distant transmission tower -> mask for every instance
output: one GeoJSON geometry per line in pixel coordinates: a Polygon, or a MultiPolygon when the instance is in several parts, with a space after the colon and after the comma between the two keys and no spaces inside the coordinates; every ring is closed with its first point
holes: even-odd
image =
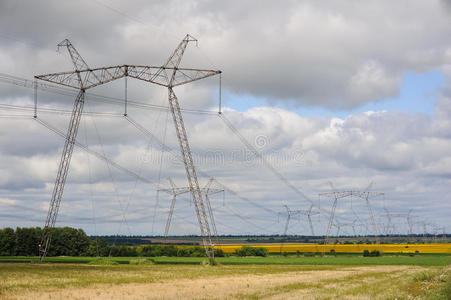
{"type": "Polygon", "coordinates": [[[390,213],[388,209],[386,208],[383,209],[387,212],[386,213],[381,215],[382,217],[386,217],[387,219],[387,225],[384,227],[386,228],[385,230],[386,234],[390,235],[395,233],[394,230],[394,225],[392,222],[393,218],[407,218],[408,216],[408,214],[398,213],[390,213]]]}
{"type": "MultiPolygon", "coordinates": [[[[171,178],[168,178],[171,188],[159,188],[158,191],[165,192],[173,196],[172,198],[170,206],[164,234],[165,239],[167,239],[168,234],[170,227],[171,222],[176,201],[176,197],[179,195],[190,192],[190,187],[177,187],[171,178]]],[[[215,194],[219,193],[224,192],[224,189],[212,188],[211,186],[214,181],[214,178],[209,179],[209,180],[204,188],[201,188],[201,191],[205,197],[205,200],[208,211],[209,220],[212,225],[213,233],[216,239],[217,244],[219,244],[219,239],[214,219],[214,215],[211,206],[209,196],[215,194]]]]}
{"type": "Polygon", "coordinates": [[[375,220],[371,205],[370,204],[370,198],[372,198],[384,195],[384,193],[378,192],[372,192],[370,191],[373,184],[372,181],[367,188],[362,192],[358,191],[352,191],[352,195],[355,196],[359,197],[365,200],[372,225],[374,234],[377,236],[379,235],[379,231],[376,223],[375,220]]]}
{"type": "Polygon", "coordinates": [[[328,197],[333,196],[334,200],[331,211],[328,226],[327,228],[324,242],[323,253],[325,252],[325,246],[328,242],[328,240],[330,233],[334,220],[335,213],[338,201],[338,199],[344,198],[349,196],[352,195],[352,191],[337,191],[332,183],[333,182],[329,182],[330,186],[331,186],[332,192],[324,193],[320,193],[319,196],[324,196],[328,197]]]}
{"type": "Polygon", "coordinates": [[[307,216],[308,222],[309,220],[309,225],[312,237],[313,236],[315,235],[314,231],[313,222],[312,224],[312,219],[311,217],[315,215],[319,215],[321,213],[318,211],[313,210],[314,206],[313,203],[308,210],[298,210],[299,214],[302,215],[307,216]]]}
{"type": "MultiPolygon", "coordinates": [[[[222,71],[214,70],[183,68],[179,67],[182,58],[188,43],[198,41],[190,35],[186,35],[165,63],[161,66],[126,65],[90,69],[73,45],[67,39],[57,45],[66,47],[71,57],[75,71],[64,72],[35,76],[36,79],[43,80],[79,90],[74,105],[65,142],[46,221],[39,248],[41,262],[45,259],[50,243],[52,230],[55,224],[67,176],[84,104],[84,98],[85,90],[125,77],[129,77],[166,87],[168,91],[168,98],[171,111],[190,189],[202,237],[204,248],[209,259],[214,261],[214,252],[211,237],[210,225],[198,180],[178,99],[175,94],[173,88],[185,84],[208,77],[220,74],[222,71]]],[[[124,115],[127,118],[126,109],[124,115]]],[[[126,119],[133,123],[132,119],[126,119]]],[[[35,107],[37,102],[35,98],[35,107]]]]}
{"type": "MultiPolygon", "coordinates": [[[[292,210],[286,205],[283,206],[286,208],[286,220],[284,230],[283,237],[287,238],[288,227],[291,219],[292,217],[300,214],[299,210],[292,210]]],[[[283,245],[283,241],[280,246],[280,253],[282,253],[283,245]]],[[[279,215],[280,215],[284,213],[279,213],[279,215]]]]}
{"type": "Polygon", "coordinates": [[[169,194],[172,195],[171,203],[170,206],[164,234],[164,238],[167,239],[168,234],[171,222],[175,204],[177,196],[185,193],[189,193],[191,189],[187,188],[178,188],[170,177],[168,179],[171,187],[167,189],[162,188],[158,189],[159,193],[161,191],[169,194]]]}

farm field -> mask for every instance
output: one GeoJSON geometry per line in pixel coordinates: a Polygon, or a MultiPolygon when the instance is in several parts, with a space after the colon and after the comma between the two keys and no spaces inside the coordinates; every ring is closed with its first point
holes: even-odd
{"type": "MultiPolygon", "coordinates": [[[[451,243],[412,244],[340,244],[334,245],[330,244],[326,245],[310,244],[306,245],[296,244],[279,244],[271,244],[267,245],[257,244],[248,244],[245,246],[256,247],[262,247],[267,249],[269,253],[273,253],[288,252],[293,253],[297,251],[304,252],[329,252],[333,250],[337,253],[361,253],[365,250],[378,250],[385,253],[425,253],[429,254],[436,253],[446,253],[451,254],[451,243]]],[[[226,253],[232,253],[244,245],[239,244],[233,245],[218,245],[217,248],[221,249],[226,253]]]]}
{"type": "Polygon", "coordinates": [[[115,265],[61,264],[0,263],[0,298],[6,299],[146,299],[298,299],[302,297],[319,299],[342,298],[364,298],[385,299],[390,298],[445,299],[451,289],[450,266],[433,267],[396,265],[388,266],[301,265],[227,265],[217,266],[160,264],[152,265],[131,265],[125,264],[115,265]]]}
{"type": "MultiPolygon", "coordinates": [[[[354,266],[377,265],[400,265],[423,266],[444,266],[451,265],[451,255],[417,255],[412,257],[404,255],[387,255],[379,257],[364,257],[360,255],[336,255],[338,256],[310,257],[302,257],[290,256],[286,257],[280,256],[254,257],[238,257],[234,256],[228,257],[217,257],[216,261],[224,265],[341,265],[354,266]]],[[[156,264],[191,264],[198,265],[206,261],[206,257],[148,257],[156,264]]],[[[47,257],[45,262],[54,263],[73,263],[86,264],[96,259],[92,257],[47,257]]],[[[0,262],[31,263],[37,263],[40,259],[37,257],[14,256],[10,257],[0,257],[0,262]]],[[[137,260],[137,257],[112,257],[107,259],[120,264],[127,264],[131,261],[137,260]]]]}

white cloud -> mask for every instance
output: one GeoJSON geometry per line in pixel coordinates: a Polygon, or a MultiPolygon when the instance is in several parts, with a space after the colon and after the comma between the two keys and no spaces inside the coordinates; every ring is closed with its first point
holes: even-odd
{"type": "MultiPolygon", "coordinates": [[[[374,180],[376,189],[386,192],[385,204],[395,211],[404,211],[412,207],[423,218],[445,223],[449,215],[448,195],[450,186],[451,112],[449,31],[451,16],[440,1],[370,1],[365,3],[344,1],[287,1],[283,6],[273,1],[224,2],[196,1],[137,2],[133,5],[119,1],[108,4],[124,13],[119,14],[96,2],[80,4],[46,1],[38,4],[4,0],[0,5],[0,71],[25,76],[71,69],[69,57],[54,52],[54,44],[69,36],[90,66],[112,65],[128,63],[157,65],[162,63],[187,31],[200,39],[199,48],[189,46],[183,61],[186,66],[212,67],[223,70],[223,88],[231,94],[265,98],[271,102],[286,101],[293,105],[321,106],[328,108],[350,108],[397,95],[403,73],[414,71],[441,70],[447,80],[433,115],[380,111],[351,114],[345,118],[325,117],[303,117],[288,110],[257,106],[243,113],[224,107],[225,115],[250,143],[257,147],[280,172],[315,201],[318,193],[329,190],[327,182],[332,180],[339,189],[362,188],[374,180]]],[[[221,199],[214,199],[223,233],[256,232],[278,232],[284,226],[277,222],[274,212],[283,211],[283,204],[305,209],[309,204],[288,188],[246,149],[218,117],[209,115],[185,114],[186,125],[201,184],[205,184],[209,174],[237,191],[242,198],[227,192],[225,207],[221,205],[221,199]],[[246,219],[237,218],[236,211],[246,219]]],[[[44,220],[63,140],[33,120],[14,120],[1,118],[0,127],[0,198],[12,200],[3,204],[15,221],[5,221],[2,225],[21,225],[20,219],[41,225],[37,220],[44,220]],[[23,215],[13,208],[21,206],[24,211],[23,215]]],[[[155,185],[143,183],[115,168],[109,170],[104,163],[76,147],[61,209],[61,224],[83,224],[93,230],[86,218],[92,214],[91,198],[102,221],[98,225],[99,232],[117,234],[122,212],[127,209],[133,233],[150,234],[156,196],[155,185]]],[[[171,175],[181,187],[186,183],[182,164],[166,152],[160,169],[161,147],[144,136],[122,117],[84,117],[79,132],[79,141],[155,182],[171,175]]],[[[129,114],[179,153],[171,116],[161,111],[144,110],[129,106],[129,114]]],[[[216,78],[176,89],[182,106],[188,108],[210,108],[216,100],[216,78]]],[[[129,80],[129,100],[166,105],[166,91],[129,80]]],[[[32,104],[32,90],[1,84],[0,102],[19,105],[32,104]]],[[[39,91],[39,107],[56,107],[70,110],[73,98],[39,91]]],[[[197,233],[191,206],[180,209],[180,223],[173,228],[179,233],[197,233]]],[[[123,113],[123,105],[105,104],[88,95],[86,111],[123,113]]],[[[154,233],[162,233],[168,205],[168,197],[161,197],[157,210],[157,223],[154,233]]],[[[42,119],[65,131],[68,114],[39,113],[42,119]]],[[[123,81],[91,91],[121,98],[123,94],[123,81]]],[[[343,218],[352,220],[349,207],[341,207],[343,218]]],[[[382,212],[383,202],[374,200],[376,214],[382,212]]],[[[359,210],[365,219],[364,207],[359,210]]]]}

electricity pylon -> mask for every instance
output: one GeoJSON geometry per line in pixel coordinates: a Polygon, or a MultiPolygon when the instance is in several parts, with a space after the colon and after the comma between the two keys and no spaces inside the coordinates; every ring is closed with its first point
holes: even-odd
{"type": "Polygon", "coordinates": [[[171,187],[167,189],[163,189],[163,188],[158,189],[159,192],[162,191],[170,194],[172,197],[167,220],[165,228],[164,238],[166,239],[168,235],[169,230],[176,201],[177,196],[185,193],[189,193],[190,192],[189,188],[178,188],[172,180],[171,178],[168,178],[171,187]]]}
{"type": "MultiPolygon", "coordinates": [[[[288,206],[286,205],[283,206],[286,208],[286,214],[287,216],[285,224],[283,237],[287,238],[287,233],[289,224],[292,217],[300,214],[300,211],[298,210],[290,210],[288,206]]],[[[282,253],[283,245],[283,243],[281,243],[280,249],[280,253],[282,253]]],[[[282,214],[284,213],[279,213],[279,215],[282,214]]]]}
{"type": "Polygon", "coordinates": [[[219,238],[216,227],[215,223],[214,216],[209,197],[211,195],[219,193],[224,193],[224,189],[213,188],[211,187],[212,183],[216,180],[214,178],[210,178],[206,185],[203,189],[203,193],[204,193],[210,219],[210,222],[212,225],[213,232],[216,239],[216,244],[219,244],[219,238]]]}
{"type": "Polygon", "coordinates": [[[311,216],[317,215],[321,213],[319,211],[315,211],[313,210],[314,206],[313,203],[308,210],[297,210],[300,216],[301,215],[307,216],[308,219],[311,232],[311,235],[314,236],[314,230],[312,221],[311,216]]]}
{"type": "Polygon", "coordinates": [[[370,204],[370,198],[372,198],[384,195],[384,193],[378,192],[371,192],[370,190],[373,184],[372,181],[368,186],[363,192],[359,191],[352,191],[352,195],[355,196],[359,197],[365,200],[372,225],[374,234],[377,236],[379,235],[379,231],[377,226],[375,220],[371,205],[370,204]]]}
{"type": "MultiPolygon", "coordinates": [[[[170,184],[170,188],[159,188],[158,191],[165,192],[173,196],[172,197],[170,206],[164,234],[165,239],[167,238],[170,227],[177,196],[186,193],[190,193],[190,187],[177,187],[171,178],[167,178],[170,184]]],[[[213,233],[215,237],[218,245],[219,243],[219,239],[214,220],[214,217],[209,198],[209,195],[218,194],[216,193],[224,192],[224,189],[211,188],[211,186],[214,181],[214,178],[209,179],[209,180],[204,188],[201,188],[201,191],[205,197],[205,200],[208,211],[208,213],[210,220],[210,224],[212,224],[213,233]]]]}
{"type": "Polygon", "coordinates": [[[381,216],[386,217],[388,222],[386,226],[386,233],[389,234],[389,235],[394,233],[394,226],[392,222],[392,218],[404,218],[408,217],[408,214],[398,213],[390,213],[388,209],[384,207],[384,210],[387,212],[381,216]]]}
{"type": "Polygon", "coordinates": [[[413,235],[413,224],[414,226],[413,218],[416,218],[416,216],[412,216],[411,214],[412,210],[411,208],[406,216],[406,219],[408,227],[408,233],[410,236],[413,235]]]}
{"type": "Polygon", "coordinates": [[[61,72],[35,76],[36,79],[47,81],[79,90],[71,117],[67,136],[60,163],[43,234],[40,245],[40,257],[42,262],[45,257],[50,244],[51,230],[54,227],[60,204],[68,171],[84,103],[84,96],[85,90],[125,77],[129,77],[166,87],[168,91],[168,98],[172,115],[190,189],[206,253],[210,260],[214,259],[214,254],[210,226],[198,181],[197,176],[179,103],[173,89],[175,87],[205,78],[220,74],[220,70],[213,70],[186,68],[179,67],[182,57],[189,42],[198,42],[192,36],[186,35],[165,63],[161,66],[126,65],[95,68],[91,69],[73,46],[70,41],[66,39],[58,45],[67,47],[74,66],[75,71],[61,72]]]}
{"type": "Polygon", "coordinates": [[[337,234],[336,234],[338,237],[341,228],[347,226],[352,228],[354,236],[354,237],[358,236],[356,234],[356,230],[355,230],[357,219],[352,222],[340,222],[337,220],[335,221],[333,225],[336,227],[337,227],[337,234]]]}
{"type": "Polygon", "coordinates": [[[41,239],[39,246],[39,251],[40,261],[43,261],[48,251],[50,245],[52,232],[56,221],[68,173],[74,146],[76,139],[84,104],[84,97],[86,88],[86,76],[82,76],[78,71],[89,68],[87,64],[69,40],[66,39],[58,44],[58,49],[61,47],[66,47],[69,53],[75,70],[74,75],[74,82],[76,82],[76,87],[79,91],[74,103],[64,146],[58,169],[47,216],[41,239]]]}
{"type": "MultiPolygon", "coordinates": [[[[333,182],[329,182],[330,186],[331,186],[332,192],[324,193],[320,193],[319,196],[332,196],[334,197],[334,201],[332,207],[328,225],[326,232],[324,244],[325,245],[328,243],[328,240],[332,225],[333,225],[334,217],[338,200],[339,199],[347,197],[351,195],[352,195],[352,191],[337,191],[332,183],[333,182]]],[[[325,251],[325,246],[323,248],[323,254],[325,251]]]]}

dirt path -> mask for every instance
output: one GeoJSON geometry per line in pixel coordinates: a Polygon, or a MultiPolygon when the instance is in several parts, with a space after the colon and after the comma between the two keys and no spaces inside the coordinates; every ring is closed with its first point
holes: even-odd
{"type": "Polygon", "coordinates": [[[17,299],[298,299],[303,298],[308,299],[334,297],[363,299],[372,296],[371,298],[386,298],[391,295],[398,295],[400,284],[404,283],[407,275],[424,270],[426,268],[406,266],[339,267],[333,270],[303,270],[302,265],[296,270],[284,272],[271,273],[270,266],[265,266],[261,268],[269,268],[266,273],[256,275],[252,274],[223,275],[219,272],[207,278],[182,279],[178,278],[168,278],[149,283],[98,284],[88,287],[66,287],[62,288],[54,287],[43,290],[19,291],[10,294],[6,293],[2,297],[17,299]]]}

